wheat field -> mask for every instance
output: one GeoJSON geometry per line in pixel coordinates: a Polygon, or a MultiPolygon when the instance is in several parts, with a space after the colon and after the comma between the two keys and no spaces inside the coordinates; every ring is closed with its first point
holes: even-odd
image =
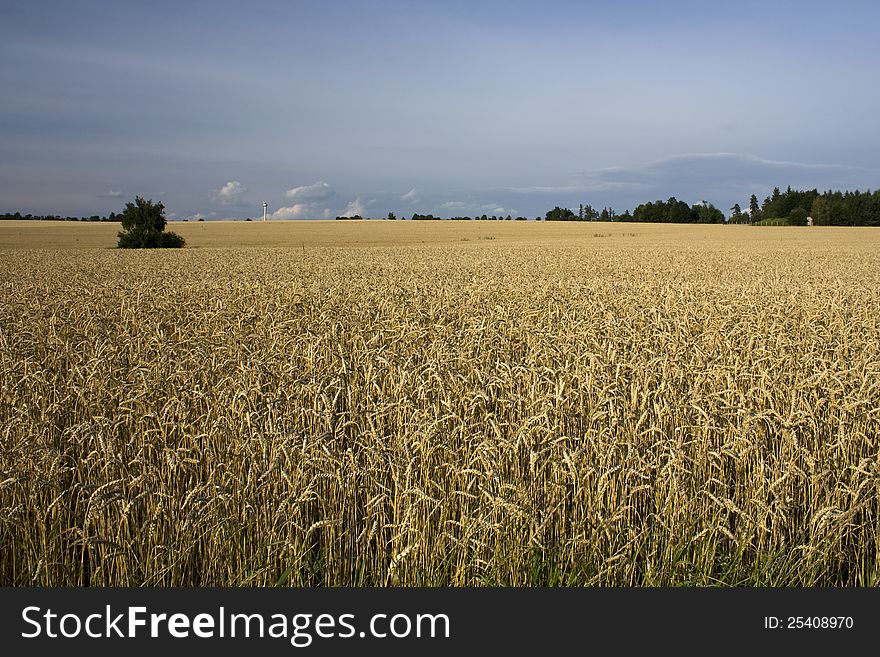
{"type": "Polygon", "coordinates": [[[703,226],[385,223],[284,225],[174,225],[191,246],[181,251],[115,251],[113,226],[0,226],[0,585],[53,586],[617,585],[876,586],[880,581],[880,322],[880,230],[703,226]]]}

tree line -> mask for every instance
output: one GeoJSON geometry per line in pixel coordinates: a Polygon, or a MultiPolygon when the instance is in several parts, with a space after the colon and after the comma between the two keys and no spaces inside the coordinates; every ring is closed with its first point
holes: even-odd
{"type": "MultiPolygon", "coordinates": [[[[703,202],[691,205],[674,197],[640,204],[631,212],[617,213],[612,207],[605,207],[600,210],[588,204],[580,204],[577,213],[570,209],[556,206],[542,217],[535,217],[535,221],[598,221],[668,223],[710,223],[808,225],[810,217],[814,225],[867,226],[880,226],[880,191],[828,191],[821,193],[816,190],[794,190],[789,186],[783,193],[778,186],[762,202],[752,193],[746,210],[737,203],[731,208],[729,218],[711,203],[703,202]]],[[[0,220],[74,221],[85,222],[120,222],[124,214],[112,212],[107,216],[78,217],[55,215],[37,215],[7,212],[0,215],[0,220]]],[[[492,221],[527,221],[525,216],[500,215],[457,216],[447,219],[431,214],[412,213],[411,220],[492,221]]],[[[364,220],[361,215],[335,217],[338,220],[364,220]]],[[[395,212],[389,212],[385,220],[398,220],[395,212]]]]}
{"type": "MultiPolygon", "coordinates": [[[[605,207],[599,210],[588,204],[580,204],[577,214],[570,209],[557,206],[545,213],[544,217],[536,216],[534,221],[595,221],[685,223],[723,223],[725,219],[724,214],[713,205],[705,202],[691,206],[672,197],[667,201],[660,200],[640,205],[631,213],[627,211],[618,214],[612,207],[605,207]]],[[[410,219],[415,221],[528,221],[526,216],[499,215],[455,216],[448,219],[430,214],[413,213],[410,219]]],[[[338,216],[336,220],[363,220],[362,215],[338,216]]],[[[385,220],[398,220],[394,212],[389,212],[385,220]]]]}
{"type": "Polygon", "coordinates": [[[545,214],[545,221],[604,221],[627,222],[672,223],[723,223],[725,219],[723,212],[710,203],[704,202],[692,206],[671,196],[667,201],[660,200],[641,204],[631,213],[627,210],[619,215],[613,208],[606,207],[599,211],[588,204],[580,204],[578,214],[567,208],[556,207],[545,214]]]}
{"type": "Polygon", "coordinates": [[[92,222],[121,222],[120,216],[113,212],[106,216],[93,215],[88,217],[81,217],[54,215],[40,215],[26,214],[22,215],[19,211],[14,213],[6,213],[0,214],[0,221],[5,220],[26,220],[49,221],[92,222]]]}
{"type": "Polygon", "coordinates": [[[749,223],[753,224],[780,223],[791,225],[807,225],[811,217],[814,225],[867,226],[880,226],[880,190],[862,192],[858,190],[842,192],[829,190],[820,194],[817,189],[809,190],[792,190],[790,185],[784,193],[777,187],[760,204],[755,194],[750,197],[748,211],[744,211],[738,204],[733,206],[730,218],[730,223],[749,223]]]}
{"type": "MultiPolygon", "coordinates": [[[[521,216],[514,217],[508,214],[506,217],[493,215],[489,217],[485,214],[478,216],[456,216],[445,218],[431,214],[423,214],[413,213],[411,220],[414,221],[501,221],[526,221],[527,217],[521,216]]],[[[353,215],[351,216],[337,216],[336,220],[342,221],[361,220],[365,220],[361,215],[353,215]]],[[[398,218],[394,212],[389,212],[387,216],[383,220],[397,220],[398,218]]],[[[540,216],[535,219],[540,221],[540,216]]],[[[366,220],[375,220],[368,218],[366,220]]]]}
{"type": "Polygon", "coordinates": [[[544,221],[608,221],[621,220],[627,216],[631,221],[632,215],[627,211],[622,215],[618,215],[611,207],[605,207],[600,211],[587,204],[580,204],[577,215],[570,209],[557,206],[545,214],[544,221]]]}
{"type": "Polygon", "coordinates": [[[568,208],[556,207],[546,213],[544,221],[602,221],[668,223],[731,223],[797,225],[806,226],[811,218],[814,225],[862,226],[880,226],[880,191],[828,191],[821,193],[816,190],[793,190],[790,186],[783,192],[777,187],[760,203],[756,195],[751,195],[747,210],[736,204],[732,207],[729,217],[712,204],[705,201],[690,206],[672,196],[666,201],[659,200],[638,205],[632,213],[626,211],[620,214],[607,207],[600,211],[588,204],[581,204],[577,213],[568,208]]]}
{"type": "MultiPolygon", "coordinates": [[[[489,216],[485,214],[472,217],[468,216],[459,216],[451,217],[450,220],[469,221],[527,221],[526,217],[520,216],[514,217],[509,214],[507,216],[493,215],[489,216]]],[[[423,215],[415,213],[411,216],[411,220],[440,220],[443,218],[435,216],[432,214],[423,215]]]]}

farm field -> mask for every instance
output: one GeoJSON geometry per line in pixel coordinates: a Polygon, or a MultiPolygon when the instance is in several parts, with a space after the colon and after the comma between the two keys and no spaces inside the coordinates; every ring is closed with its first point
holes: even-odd
{"type": "Polygon", "coordinates": [[[189,244],[184,250],[126,251],[112,249],[119,225],[0,221],[0,586],[484,585],[614,585],[877,586],[880,573],[880,229],[507,222],[333,222],[169,223],[189,244]]]}
{"type": "MultiPolygon", "coordinates": [[[[875,250],[880,243],[880,231],[869,228],[829,227],[756,227],[745,225],[720,226],[590,222],[420,221],[331,221],[246,222],[242,221],[169,222],[167,229],[183,236],[189,248],[265,247],[270,248],[409,246],[491,241],[526,243],[568,242],[586,240],[591,246],[602,248],[621,239],[635,248],[661,245],[675,247],[722,241],[717,247],[739,248],[754,243],[759,248],[787,248],[793,245],[822,252],[833,246],[849,251],[875,250]]],[[[0,249],[48,249],[52,250],[115,249],[120,223],[33,221],[0,221],[0,249]]]]}

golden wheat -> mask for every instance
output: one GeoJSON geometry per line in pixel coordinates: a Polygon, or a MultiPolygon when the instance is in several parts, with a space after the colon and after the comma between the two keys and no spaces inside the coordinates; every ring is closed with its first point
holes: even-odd
{"type": "Polygon", "coordinates": [[[369,247],[207,248],[162,252],[0,250],[0,583],[7,585],[463,585],[877,585],[880,579],[877,545],[880,534],[880,259],[874,232],[829,232],[829,242],[784,228],[764,242],[735,227],[679,228],[676,240],[642,226],[585,228],[568,240],[484,240],[494,231],[543,230],[534,224],[480,228],[466,241],[369,247]]]}

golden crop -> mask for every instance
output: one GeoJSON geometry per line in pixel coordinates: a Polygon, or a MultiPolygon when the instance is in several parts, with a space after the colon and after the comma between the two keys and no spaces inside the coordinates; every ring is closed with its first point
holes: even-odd
{"type": "Polygon", "coordinates": [[[747,227],[548,226],[530,225],[345,226],[338,231],[410,231],[402,244],[327,246],[290,237],[287,248],[249,247],[143,252],[89,249],[7,249],[0,255],[0,585],[524,585],[878,585],[880,527],[880,232],[865,229],[762,229],[747,227]]]}

